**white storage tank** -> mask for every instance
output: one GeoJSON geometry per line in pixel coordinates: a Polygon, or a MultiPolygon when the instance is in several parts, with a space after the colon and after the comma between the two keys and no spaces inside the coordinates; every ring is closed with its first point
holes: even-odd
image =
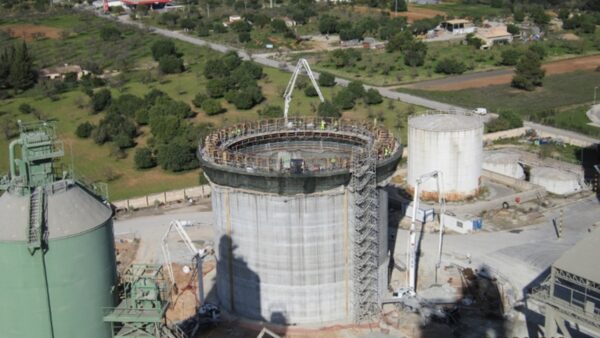
{"type": "Polygon", "coordinates": [[[494,151],[484,152],[483,159],[483,169],[509,177],[522,180],[525,179],[525,173],[522,166],[519,163],[520,158],[519,154],[500,150],[498,151],[494,151]]]}
{"type": "Polygon", "coordinates": [[[531,169],[530,174],[530,182],[542,186],[550,193],[558,195],[566,195],[583,190],[580,181],[581,177],[577,174],[569,171],[548,167],[536,167],[531,169]]]}
{"type": "MultiPolygon", "coordinates": [[[[441,113],[419,116],[409,119],[408,150],[408,174],[407,181],[410,188],[414,190],[414,185],[417,178],[426,173],[436,170],[442,171],[444,178],[444,192],[447,200],[461,200],[477,194],[479,190],[482,166],[483,136],[483,124],[479,117],[473,116],[441,113]]],[[[437,199],[437,193],[436,180],[430,180],[421,186],[421,198],[426,199],[437,199]]]]}

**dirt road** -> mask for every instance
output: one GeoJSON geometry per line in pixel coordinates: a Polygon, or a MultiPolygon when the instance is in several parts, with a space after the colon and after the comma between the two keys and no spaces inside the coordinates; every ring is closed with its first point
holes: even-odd
{"type": "MultiPolygon", "coordinates": [[[[514,74],[513,69],[502,69],[491,71],[474,73],[450,77],[437,80],[425,81],[408,85],[405,87],[418,89],[448,91],[475,88],[510,83],[514,74]]],[[[546,75],[553,75],[571,72],[581,70],[593,70],[600,66],[600,55],[593,55],[591,56],[581,57],[551,62],[543,65],[543,67],[546,71],[546,75]]]]}

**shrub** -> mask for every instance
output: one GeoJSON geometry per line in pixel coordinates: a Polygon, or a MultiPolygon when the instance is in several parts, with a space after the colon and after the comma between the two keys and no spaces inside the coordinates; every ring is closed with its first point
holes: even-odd
{"type": "Polygon", "coordinates": [[[424,64],[427,52],[427,47],[424,42],[419,41],[411,44],[410,47],[403,51],[404,59],[405,64],[412,67],[416,67],[421,66],[424,64]]]}
{"type": "Polygon", "coordinates": [[[121,33],[118,28],[112,25],[106,25],[108,26],[103,26],[100,30],[100,36],[103,41],[107,41],[116,40],[121,38],[121,33]]]}
{"type": "Polygon", "coordinates": [[[351,93],[354,100],[359,99],[364,97],[366,93],[362,82],[358,81],[352,81],[347,85],[347,90],[351,93]]]}
{"type": "Polygon", "coordinates": [[[206,86],[206,90],[209,97],[214,98],[219,98],[224,96],[227,89],[226,85],[225,80],[221,79],[211,79],[213,80],[209,80],[206,86]]]}
{"type": "Polygon", "coordinates": [[[334,101],[335,105],[343,110],[347,110],[353,108],[355,104],[355,96],[349,88],[346,88],[341,91],[335,96],[334,101]]]}
{"type": "Polygon", "coordinates": [[[332,75],[328,73],[325,72],[321,72],[319,77],[318,79],[318,83],[320,86],[327,87],[331,87],[335,86],[335,77],[332,75]]]}
{"type": "Polygon", "coordinates": [[[539,56],[539,58],[543,60],[546,57],[547,53],[547,52],[544,46],[540,43],[533,43],[533,44],[529,46],[529,50],[535,53],[539,56]]]}
{"type": "Polygon", "coordinates": [[[537,53],[528,50],[521,58],[519,62],[516,66],[515,75],[513,78],[511,85],[513,87],[530,91],[534,90],[536,86],[542,86],[542,81],[545,75],[545,71],[541,67],[541,61],[537,53]]]}
{"type": "Polygon", "coordinates": [[[513,24],[508,24],[507,26],[507,30],[510,34],[515,35],[519,34],[520,32],[520,31],[519,27],[513,24]]]}
{"type": "Polygon", "coordinates": [[[221,106],[220,102],[218,100],[214,99],[205,99],[202,104],[202,108],[206,114],[210,116],[218,114],[224,112],[224,110],[221,106]]]}
{"type": "Polygon", "coordinates": [[[125,149],[133,147],[135,143],[132,137],[129,135],[125,133],[119,133],[113,140],[117,146],[121,149],[125,149]]]}
{"type": "Polygon", "coordinates": [[[194,98],[192,101],[193,105],[197,108],[199,108],[201,107],[203,102],[209,97],[203,93],[198,93],[194,98]]]}
{"type": "Polygon", "coordinates": [[[330,117],[337,118],[341,117],[341,113],[339,108],[336,105],[329,101],[327,101],[320,103],[320,104],[317,111],[317,115],[320,117],[330,117]]]}
{"type": "Polygon", "coordinates": [[[259,111],[259,115],[262,117],[269,118],[277,118],[283,116],[283,109],[279,106],[269,105],[264,108],[264,109],[259,111]]]}
{"type": "Polygon", "coordinates": [[[156,166],[156,160],[153,155],[151,150],[149,148],[145,147],[136,150],[134,158],[135,167],[138,169],[146,169],[151,168],[156,166]]]}
{"type": "Polygon", "coordinates": [[[460,74],[464,73],[467,69],[466,65],[462,62],[452,58],[444,58],[438,62],[435,68],[435,73],[454,74],[460,74]]]}
{"type": "Polygon", "coordinates": [[[90,122],[86,122],[79,124],[77,128],[75,133],[77,137],[82,138],[86,138],[90,137],[94,127],[90,122]]]}
{"type": "Polygon", "coordinates": [[[315,88],[312,85],[307,87],[304,90],[305,95],[308,97],[314,97],[318,96],[318,94],[315,88]]]}
{"type": "Polygon", "coordinates": [[[472,46],[476,49],[480,49],[481,47],[484,43],[480,38],[476,37],[474,33],[468,33],[466,37],[466,41],[468,45],[472,46]]]}
{"type": "Polygon", "coordinates": [[[22,103],[24,104],[19,105],[19,111],[24,114],[30,114],[34,112],[36,110],[32,106],[26,103],[22,103]]]}

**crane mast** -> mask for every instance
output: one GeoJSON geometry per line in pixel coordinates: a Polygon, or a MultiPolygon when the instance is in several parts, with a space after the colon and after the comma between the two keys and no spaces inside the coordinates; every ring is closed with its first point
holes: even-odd
{"type": "Polygon", "coordinates": [[[412,219],[409,234],[407,250],[408,272],[408,287],[411,292],[416,292],[416,281],[417,259],[417,240],[416,223],[417,211],[419,207],[419,198],[421,185],[432,178],[436,179],[438,195],[438,201],[440,205],[440,230],[438,248],[438,260],[436,264],[436,272],[441,263],[441,255],[444,226],[445,204],[443,185],[443,172],[436,170],[433,171],[425,174],[416,179],[413,200],[412,219]]]}
{"type": "Polygon", "coordinates": [[[306,59],[300,58],[294,70],[291,78],[286,88],[284,95],[284,117],[286,125],[288,121],[289,107],[292,97],[293,92],[298,76],[301,72],[303,68],[306,72],[311,81],[311,82],[317,93],[321,102],[324,102],[324,97],[321,91],[308,63],[306,59]]]}

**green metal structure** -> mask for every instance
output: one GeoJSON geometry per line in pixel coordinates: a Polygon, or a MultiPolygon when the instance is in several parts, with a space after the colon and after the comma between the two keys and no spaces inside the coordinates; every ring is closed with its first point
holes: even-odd
{"type": "Polygon", "coordinates": [[[0,189],[7,191],[0,198],[0,266],[2,270],[0,281],[0,318],[1,336],[21,338],[107,338],[111,337],[110,325],[103,322],[103,308],[113,306],[114,302],[113,291],[116,279],[116,269],[112,220],[113,212],[109,205],[83,185],[71,178],[68,173],[60,171],[57,159],[64,155],[64,146],[56,137],[54,126],[49,123],[20,124],[21,138],[11,142],[9,150],[10,176],[0,179],[0,189]]]}
{"type": "Polygon", "coordinates": [[[169,330],[165,316],[169,303],[167,299],[169,294],[168,285],[164,277],[161,265],[133,264],[122,274],[123,290],[122,300],[116,308],[105,308],[104,321],[111,324],[114,338],[144,338],[153,337],[186,338],[185,334],[174,325],[169,330]]]}

